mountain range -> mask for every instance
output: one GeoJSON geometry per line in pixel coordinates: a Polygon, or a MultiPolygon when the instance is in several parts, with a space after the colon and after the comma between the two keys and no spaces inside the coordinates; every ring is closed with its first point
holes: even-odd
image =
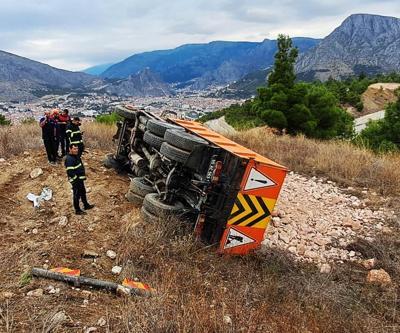
{"type": "MultiPolygon", "coordinates": [[[[202,90],[210,86],[220,86],[239,79],[248,73],[271,66],[274,61],[274,55],[277,50],[276,40],[265,40],[261,42],[236,42],[216,41],[206,44],[193,44],[185,45],[169,50],[148,52],[134,55],[110,67],[100,75],[104,78],[125,78],[147,67],[153,72],[158,73],[161,79],[167,83],[176,85],[178,87],[189,87],[195,90],[202,90]]],[[[318,44],[319,39],[301,38],[293,38],[293,43],[298,47],[300,52],[304,52],[318,44]]]]}
{"type": "MultiPolygon", "coordinates": [[[[256,87],[265,84],[266,75],[274,63],[274,55],[277,49],[276,41],[267,39],[261,42],[238,42],[216,41],[205,44],[187,44],[174,49],[148,52],[133,55],[118,63],[96,66],[86,71],[100,76],[63,70],[0,50],[0,101],[15,100],[23,101],[33,99],[49,93],[60,93],[72,91],[97,91],[126,96],[163,96],[173,94],[176,88],[185,88],[191,90],[201,90],[215,86],[227,86],[219,95],[248,97],[254,94],[256,87]]],[[[356,14],[350,16],[330,34],[322,40],[304,37],[292,38],[294,45],[298,47],[300,54],[295,68],[299,79],[308,80],[326,80],[330,78],[342,79],[362,72],[366,74],[385,73],[395,71],[400,72],[400,19],[392,17],[364,14],[356,14]]]]}
{"type": "Polygon", "coordinates": [[[30,100],[43,95],[56,91],[60,92],[65,90],[72,91],[79,91],[89,89],[100,81],[99,78],[84,73],[76,72],[72,72],[55,68],[45,64],[22,57],[6,52],[0,50],[0,100],[4,101],[11,100],[19,100],[23,101],[30,100]]]}

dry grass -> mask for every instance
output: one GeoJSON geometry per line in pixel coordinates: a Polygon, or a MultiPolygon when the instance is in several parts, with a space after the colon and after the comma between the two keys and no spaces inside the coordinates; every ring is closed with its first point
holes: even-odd
{"type": "MultiPolygon", "coordinates": [[[[0,157],[8,157],[20,154],[27,150],[44,149],[43,143],[41,137],[41,130],[38,124],[20,124],[22,125],[8,126],[0,126],[0,157]]],[[[113,149],[114,145],[112,138],[116,131],[116,127],[104,124],[93,122],[88,122],[83,124],[81,128],[84,133],[84,140],[87,148],[103,149],[109,151],[113,149]]]]}
{"type": "Polygon", "coordinates": [[[358,148],[349,143],[340,141],[330,141],[324,142],[308,139],[303,136],[294,137],[274,135],[264,128],[258,128],[247,131],[239,132],[230,138],[267,157],[280,163],[297,172],[316,175],[323,175],[344,185],[351,186],[369,187],[387,195],[397,195],[400,190],[400,155],[385,155],[379,156],[365,149],[358,148]]]}
{"type": "MultiPolygon", "coordinates": [[[[243,258],[219,256],[211,249],[202,249],[191,236],[182,231],[182,223],[173,220],[163,221],[154,224],[138,225],[135,219],[121,229],[121,242],[119,250],[119,259],[124,267],[124,275],[138,277],[140,281],[146,281],[157,289],[157,295],[151,298],[138,298],[128,299],[115,308],[109,308],[111,316],[108,324],[111,332],[389,332],[398,330],[400,321],[397,300],[397,292],[395,288],[383,290],[365,286],[363,282],[366,272],[359,267],[339,267],[330,275],[322,275],[313,267],[296,264],[284,253],[259,253],[243,258]]],[[[400,260],[399,254],[391,251],[392,261],[400,260]]]]}

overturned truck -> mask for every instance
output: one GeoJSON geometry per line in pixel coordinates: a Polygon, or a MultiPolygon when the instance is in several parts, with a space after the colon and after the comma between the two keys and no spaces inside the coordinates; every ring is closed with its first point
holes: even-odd
{"type": "Polygon", "coordinates": [[[143,218],[148,221],[154,221],[171,216],[177,217],[190,224],[197,237],[207,244],[217,245],[220,253],[246,254],[260,246],[287,171],[286,168],[218,134],[195,122],[177,119],[162,119],[151,113],[125,105],[116,107],[116,113],[124,118],[118,125],[118,131],[114,137],[118,143],[116,151],[108,156],[104,162],[106,166],[120,170],[124,169],[133,175],[126,198],[135,205],[140,206],[143,218]]]}

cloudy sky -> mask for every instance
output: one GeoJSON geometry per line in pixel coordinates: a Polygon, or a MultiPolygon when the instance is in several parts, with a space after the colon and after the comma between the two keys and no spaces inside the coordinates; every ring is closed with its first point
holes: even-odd
{"type": "Polygon", "coordinates": [[[400,0],[394,0],[168,0],[17,0],[0,0],[0,49],[69,70],[80,70],[94,65],[119,61],[135,53],[152,50],[171,48],[187,43],[201,43],[217,40],[250,41],[261,41],[266,38],[275,39],[280,32],[292,36],[325,37],[349,15],[355,13],[367,13],[400,17],[400,0]]]}

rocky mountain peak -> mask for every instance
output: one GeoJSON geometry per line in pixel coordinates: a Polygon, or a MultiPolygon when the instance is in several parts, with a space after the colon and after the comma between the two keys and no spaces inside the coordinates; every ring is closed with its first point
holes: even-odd
{"type": "Polygon", "coordinates": [[[330,77],[337,78],[341,78],[364,72],[368,74],[391,72],[392,71],[400,71],[400,19],[393,17],[365,14],[354,14],[345,19],[343,23],[324,39],[323,39],[319,45],[299,58],[296,69],[302,79],[315,79],[326,80],[330,77]]]}

